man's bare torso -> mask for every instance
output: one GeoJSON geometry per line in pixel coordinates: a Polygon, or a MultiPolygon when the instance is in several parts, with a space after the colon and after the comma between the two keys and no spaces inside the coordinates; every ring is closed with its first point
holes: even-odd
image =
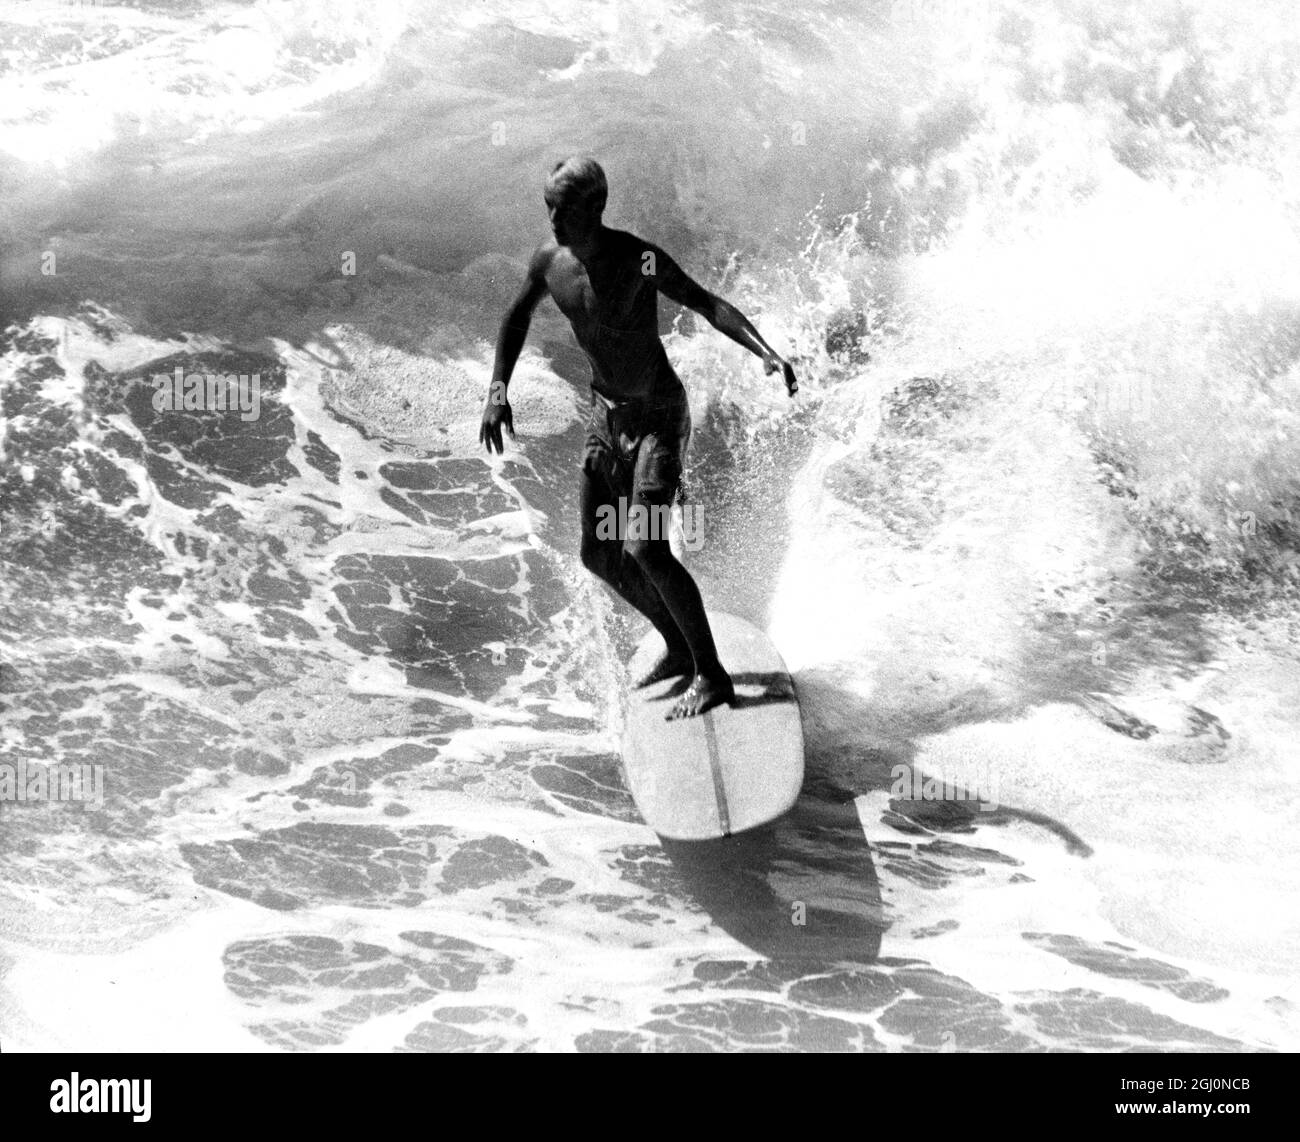
{"type": "Polygon", "coordinates": [[[602,228],[597,248],[584,264],[569,248],[550,240],[537,251],[544,262],[543,275],[548,291],[571,324],[577,340],[593,366],[593,386],[603,395],[614,400],[657,397],[671,392],[682,384],[673,370],[658,335],[657,289],[644,268],[643,257],[651,247],[627,232],[602,228]]]}

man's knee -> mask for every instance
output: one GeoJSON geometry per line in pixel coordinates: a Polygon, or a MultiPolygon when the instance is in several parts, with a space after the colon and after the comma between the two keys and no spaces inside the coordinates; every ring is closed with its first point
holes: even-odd
{"type": "Polygon", "coordinates": [[[624,536],[624,553],[639,564],[659,562],[670,551],[668,542],[672,527],[672,504],[668,495],[649,497],[638,494],[627,512],[626,530],[624,536]]]}
{"type": "Polygon", "coordinates": [[[646,573],[652,576],[667,565],[672,558],[671,552],[666,538],[657,538],[653,539],[637,537],[627,539],[623,546],[623,553],[625,557],[632,560],[646,573]]]}

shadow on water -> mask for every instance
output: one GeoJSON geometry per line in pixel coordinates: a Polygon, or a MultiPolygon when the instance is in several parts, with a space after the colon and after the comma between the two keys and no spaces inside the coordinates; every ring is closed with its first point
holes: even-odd
{"type": "MultiPolygon", "coordinates": [[[[961,878],[995,869],[1012,876],[1020,861],[974,837],[981,829],[1030,824],[1056,838],[1071,856],[1086,858],[1093,853],[1087,842],[1063,823],[1039,811],[981,802],[978,791],[957,789],[957,799],[931,800],[892,796],[876,820],[862,818],[856,799],[868,793],[894,790],[902,771],[913,784],[912,743],[885,749],[867,748],[866,741],[857,746],[809,747],[804,787],[794,809],[774,823],[727,838],[700,842],[661,840],[661,845],[691,896],[725,932],[753,951],[774,960],[797,960],[824,965],[871,965],[880,958],[884,932],[904,915],[887,919],[876,862],[880,861],[897,876],[922,887],[939,888],[961,878]]],[[[845,693],[845,703],[861,701],[845,693]]]]}
{"type": "Polygon", "coordinates": [[[661,839],[662,847],[697,903],[706,910],[717,925],[742,944],[773,960],[804,959],[826,964],[846,963],[869,964],[878,958],[884,928],[879,882],[853,800],[836,800],[837,791],[814,782],[807,783],[795,807],[777,822],[720,840],[688,842],[661,839]]]}

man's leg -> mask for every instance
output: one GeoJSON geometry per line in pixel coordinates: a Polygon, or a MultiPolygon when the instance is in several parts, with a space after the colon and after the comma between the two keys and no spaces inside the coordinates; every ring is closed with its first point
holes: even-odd
{"type": "Polygon", "coordinates": [[[670,677],[688,673],[692,666],[693,658],[688,644],[657,591],[646,578],[638,564],[624,556],[624,538],[615,528],[612,537],[600,525],[612,510],[615,520],[620,519],[619,505],[605,479],[586,466],[581,474],[580,505],[582,524],[581,559],[584,566],[608,585],[637,611],[647,618],[664,639],[667,649],[665,654],[636,685],[641,686],[670,677]]]}
{"type": "Polygon", "coordinates": [[[698,715],[713,707],[734,700],[734,687],[728,674],[721,665],[698,586],[684,566],[673,555],[665,529],[653,525],[666,518],[680,479],[680,441],[652,434],[642,440],[636,464],[632,502],[629,512],[629,535],[624,544],[626,562],[639,568],[646,581],[657,593],[690,650],[694,675],[691,683],[666,716],[670,719],[698,715]],[[632,524],[635,515],[644,521],[642,531],[634,531],[632,524]]]}

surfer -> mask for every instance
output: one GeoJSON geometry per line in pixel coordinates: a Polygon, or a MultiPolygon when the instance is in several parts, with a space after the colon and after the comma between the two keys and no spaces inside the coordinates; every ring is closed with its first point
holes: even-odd
{"type": "Polygon", "coordinates": [[[548,292],[568,320],[592,368],[592,405],[580,482],[583,564],[650,621],[666,642],[666,652],[636,684],[641,686],[690,673],[691,682],[666,715],[668,719],[695,716],[735,698],[732,680],[721,664],[698,587],[659,529],[627,527],[627,534],[607,538],[596,522],[612,507],[620,518],[658,519],[677,496],[691,423],[685,390],[668,359],[658,333],[657,292],[703,316],[714,327],[761,358],[766,374],[781,372],[790,396],[798,390],[794,372],[735,307],[704,289],[655,244],[601,224],[608,186],[602,167],[590,157],[572,157],[557,163],[545,183],[544,197],[553,234],[532,254],[525,284],[502,321],[496,347],[495,364],[479,437],[489,452],[503,452],[502,428],[515,435],[506,389],[526,336],[533,309],[548,292]]]}

